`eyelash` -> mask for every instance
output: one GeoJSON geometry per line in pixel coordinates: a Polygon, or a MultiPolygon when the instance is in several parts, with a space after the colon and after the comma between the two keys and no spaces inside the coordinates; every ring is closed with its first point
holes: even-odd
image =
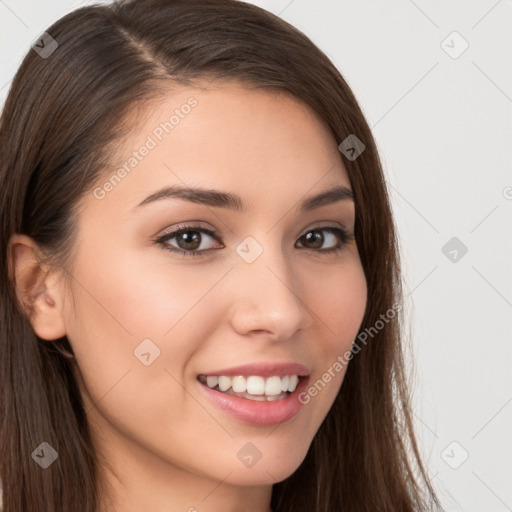
{"type": "MultiPolygon", "coordinates": [[[[156,239],[155,242],[170,252],[180,254],[184,257],[193,256],[203,256],[210,251],[219,249],[212,249],[189,251],[169,246],[166,242],[175,237],[187,232],[197,232],[204,233],[210,236],[220,243],[218,232],[205,228],[191,225],[184,225],[156,239]]],[[[347,243],[354,239],[354,235],[348,233],[348,231],[338,226],[323,226],[311,229],[305,232],[300,238],[313,231],[328,231],[338,236],[341,241],[340,246],[324,250],[311,249],[305,248],[305,250],[311,251],[316,253],[333,254],[337,255],[341,253],[347,243]]]]}

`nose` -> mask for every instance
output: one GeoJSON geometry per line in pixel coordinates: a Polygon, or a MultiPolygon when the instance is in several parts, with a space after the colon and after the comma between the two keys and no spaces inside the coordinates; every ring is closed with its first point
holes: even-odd
{"type": "Polygon", "coordinates": [[[241,257],[235,260],[235,268],[231,274],[234,283],[231,289],[232,297],[231,322],[233,329],[241,335],[250,335],[255,332],[274,341],[288,340],[299,330],[308,328],[313,321],[312,312],[307,302],[300,278],[300,273],[293,269],[291,262],[285,260],[286,256],[280,249],[271,250],[266,246],[264,251],[253,261],[249,263],[241,257]]]}

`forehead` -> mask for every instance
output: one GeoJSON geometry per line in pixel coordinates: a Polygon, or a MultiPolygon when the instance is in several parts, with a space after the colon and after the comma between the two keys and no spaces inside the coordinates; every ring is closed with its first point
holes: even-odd
{"type": "Polygon", "coordinates": [[[241,197],[249,206],[263,200],[269,204],[283,197],[299,196],[340,184],[350,187],[350,183],[334,138],[328,128],[308,105],[287,94],[272,90],[251,90],[239,85],[228,84],[205,89],[182,87],[154,99],[133,111],[122,122],[129,129],[128,134],[117,145],[112,153],[111,163],[99,182],[100,186],[111,182],[113,186],[107,186],[109,199],[122,196],[130,209],[141,201],[143,195],[169,185],[192,186],[229,191],[241,197]]]}

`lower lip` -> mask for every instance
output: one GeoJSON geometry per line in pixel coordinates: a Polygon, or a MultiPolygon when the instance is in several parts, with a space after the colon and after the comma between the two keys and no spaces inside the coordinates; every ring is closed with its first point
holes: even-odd
{"type": "Polygon", "coordinates": [[[237,419],[244,422],[257,425],[272,425],[281,423],[291,419],[299,412],[303,404],[298,399],[298,395],[307,387],[308,377],[300,379],[296,389],[281,400],[269,401],[258,401],[247,399],[217,391],[198,381],[199,385],[205,394],[218,406],[226,412],[237,419]]]}

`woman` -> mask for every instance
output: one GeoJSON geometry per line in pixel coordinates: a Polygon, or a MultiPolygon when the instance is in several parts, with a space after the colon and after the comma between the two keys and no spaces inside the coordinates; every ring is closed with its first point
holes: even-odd
{"type": "Polygon", "coordinates": [[[2,317],[0,379],[2,416],[0,465],[5,512],[35,510],[103,512],[141,510],[164,511],[417,511],[439,506],[414,438],[400,339],[401,300],[399,258],[385,181],[373,136],[350,89],[328,58],[303,34],[279,18],[255,6],[232,0],[136,0],[78,9],[52,25],[26,57],[16,75],[1,118],[2,317]]]}

